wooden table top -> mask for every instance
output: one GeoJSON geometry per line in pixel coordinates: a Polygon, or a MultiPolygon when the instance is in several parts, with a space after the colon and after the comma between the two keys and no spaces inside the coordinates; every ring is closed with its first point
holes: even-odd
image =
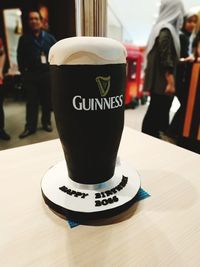
{"type": "Polygon", "coordinates": [[[136,168],[141,176],[142,188],[152,195],[148,198],[138,202],[125,212],[113,218],[70,229],[66,221],[55,214],[45,205],[41,194],[40,183],[43,176],[49,168],[64,158],[61,145],[59,139],[7,150],[0,152],[0,179],[1,183],[0,192],[0,232],[0,266],[5,267],[117,267],[196,267],[200,266],[200,159],[199,155],[181,148],[130,129],[125,127],[119,153],[120,158],[126,161],[136,168]]]}

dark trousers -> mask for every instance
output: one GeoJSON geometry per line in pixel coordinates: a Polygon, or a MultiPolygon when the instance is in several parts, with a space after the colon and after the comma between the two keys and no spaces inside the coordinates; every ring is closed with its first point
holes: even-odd
{"type": "Polygon", "coordinates": [[[180,107],[179,108],[174,115],[174,116],[169,127],[168,132],[169,135],[176,138],[182,134],[183,126],[184,117],[186,109],[188,95],[188,91],[186,91],[184,87],[183,85],[181,94],[177,94],[177,97],[180,103],[180,107]]]}
{"type": "Polygon", "coordinates": [[[197,153],[200,154],[200,142],[199,140],[195,140],[190,138],[186,138],[182,136],[181,135],[178,139],[177,145],[184,148],[197,153]]]}
{"type": "Polygon", "coordinates": [[[169,125],[169,113],[173,98],[172,96],[160,95],[156,94],[152,94],[149,106],[144,118],[142,126],[142,132],[143,132],[152,136],[159,138],[159,132],[162,131],[164,132],[168,129],[169,125]]]}
{"type": "Polygon", "coordinates": [[[180,106],[179,108],[174,115],[174,116],[170,125],[169,128],[168,132],[169,136],[175,137],[175,138],[179,136],[181,131],[181,119],[182,109],[180,106]]]}
{"type": "Polygon", "coordinates": [[[0,129],[3,129],[4,128],[4,124],[5,120],[3,106],[4,94],[4,90],[3,86],[0,86],[0,129]]]}
{"type": "Polygon", "coordinates": [[[182,131],[183,121],[184,117],[185,107],[181,101],[180,100],[179,98],[180,105],[179,109],[175,113],[168,130],[167,132],[169,136],[176,138],[181,135],[182,131]]]}
{"type": "Polygon", "coordinates": [[[51,96],[50,87],[49,72],[46,72],[42,73],[29,73],[25,75],[24,80],[24,85],[26,93],[26,129],[30,130],[31,131],[36,131],[37,127],[39,106],[41,105],[42,113],[41,122],[43,126],[52,124],[51,123],[51,96]]]}

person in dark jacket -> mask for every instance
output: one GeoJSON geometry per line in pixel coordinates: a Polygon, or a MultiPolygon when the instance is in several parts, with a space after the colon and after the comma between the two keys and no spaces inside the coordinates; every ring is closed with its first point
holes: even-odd
{"type": "Polygon", "coordinates": [[[160,132],[168,130],[169,124],[169,111],[173,100],[173,96],[175,92],[175,78],[176,68],[180,55],[180,50],[179,31],[183,23],[184,9],[182,2],[179,0],[162,0],[159,13],[159,16],[150,35],[146,50],[146,64],[144,86],[143,91],[149,91],[151,96],[150,104],[144,118],[142,126],[142,132],[146,133],[155,137],[160,138],[160,132]]]}
{"type": "Polygon", "coordinates": [[[184,23],[179,35],[180,39],[180,45],[181,49],[180,54],[180,61],[177,67],[176,78],[176,95],[180,103],[180,106],[173,118],[168,131],[167,132],[168,135],[173,138],[177,139],[181,131],[182,119],[182,115],[184,111],[183,108],[184,107],[187,100],[188,92],[188,86],[186,86],[187,80],[188,71],[190,67],[188,63],[189,62],[193,62],[194,60],[194,56],[190,54],[189,50],[190,46],[190,37],[196,26],[198,18],[196,12],[191,10],[192,11],[187,12],[184,18],[184,23]]]}
{"type": "Polygon", "coordinates": [[[192,64],[187,63],[187,69],[186,73],[185,80],[182,86],[183,90],[181,108],[182,112],[181,113],[181,121],[180,132],[177,139],[177,145],[197,153],[200,154],[200,114],[199,110],[200,104],[200,63],[199,65],[200,59],[200,34],[198,34],[200,27],[200,16],[199,9],[195,8],[197,13],[198,19],[195,32],[196,36],[193,43],[194,63],[192,64]]]}
{"type": "Polygon", "coordinates": [[[28,19],[30,30],[30,32],[21,36],[18,44],[17,55],[19,69],[21,73],[23,78],[26,95],[26,123],[24,131],[20,134],[19,138],[23,138],[28,136],[36,132],[37,128],[38,113],[39,105],[41,105],[42,113],[41,122],[44,130],[49,132],[52,131],[51,124],[51,107],[50,86],[49,71],[48,58],[48,54],[51,47],[56,41],[54,37],[50,34],[42,30],[42,19],[38,11],[30,11],[28,15],[28,19]]]}

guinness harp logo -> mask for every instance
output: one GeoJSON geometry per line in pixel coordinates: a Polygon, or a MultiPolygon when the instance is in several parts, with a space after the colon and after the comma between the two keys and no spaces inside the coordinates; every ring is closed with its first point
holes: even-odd
{"type": "Polygon", "coordinates": [[[105,77],[101,76],[97,76],[99,77],[96,77],[96,81],[100,92],[101,97],[105,97],[108,93],[110,88],[110,84],[111,76],[105,77]]]}

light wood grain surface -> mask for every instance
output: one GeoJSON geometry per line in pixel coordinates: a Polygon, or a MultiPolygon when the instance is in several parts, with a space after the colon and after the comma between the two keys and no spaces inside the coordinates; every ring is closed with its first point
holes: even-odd
{"type": "Polygon", "coordinates": [[[0,267],[122,267],[200,267],[200,157],[196,154],[132,130],[125,127],[120,148],[120,157],[135,167],[141,175],[142,187],[152,196],[139,202],[124,213],[112,219],[70,229],[66,221],[54,214],[44,203],[41,195],[40,182],[47,169],[64,158],[59,140],[55,140],[8,150],[0,152],[0,261],[0,267]]]}

